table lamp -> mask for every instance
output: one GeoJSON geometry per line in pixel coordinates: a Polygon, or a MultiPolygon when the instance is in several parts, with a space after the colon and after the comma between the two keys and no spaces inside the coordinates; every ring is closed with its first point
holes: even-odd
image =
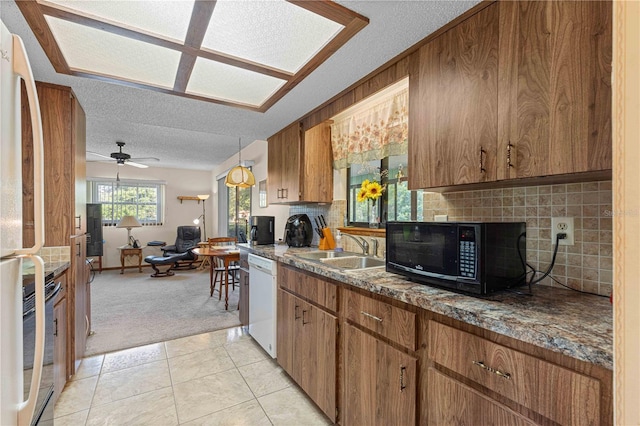
{"type": "Polygon", "coordinates": [[[128,215],[123,217],[116,227],[119,228],[126,228],[128,232],[127,244],[125,245],[130,245],[131,237],[131,228],[137,227],[141,227],[142,226],[139,222],[134,216],[128,215]]]}

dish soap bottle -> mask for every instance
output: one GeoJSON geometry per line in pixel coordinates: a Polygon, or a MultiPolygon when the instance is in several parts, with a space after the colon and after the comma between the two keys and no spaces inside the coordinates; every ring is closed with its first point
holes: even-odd
{"type": "Polygon", "coordinates": [[[341,232],[340,230],[336,230],[335,243],[335,247],[334,251],[338,252],[342,252],[343,250],[342,244],[341,241],[341,232]]]}

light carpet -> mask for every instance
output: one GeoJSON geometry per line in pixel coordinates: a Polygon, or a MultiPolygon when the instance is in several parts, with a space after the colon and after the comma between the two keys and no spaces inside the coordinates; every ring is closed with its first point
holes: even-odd
{"type": "Polygon", "coordinates": [[[91,303],[92,333],[87,339],[86,356],[110,352],[236,326],[240,325],[237,308],[239,287],[234,290],[229,285],[229,310],[224,310],[224,298],[218,302],[218,292],[214,292],[214,297],[209,297],[209,270],[177,270],[174,276],[168,277],[150,278],[151,269],[145,268],[142,273],[131,269],[120,275],[119,270],[104,271],[100,274],[96,273],[95,278],[91,284],[91,303]]]}

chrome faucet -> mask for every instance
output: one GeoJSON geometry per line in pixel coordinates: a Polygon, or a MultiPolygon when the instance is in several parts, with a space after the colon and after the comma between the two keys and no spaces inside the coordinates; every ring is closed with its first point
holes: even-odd
{"type": "Polygon", "coordinates": [[[367,241],[364,238],[360,237],[356,237],[352,235],[342,232],[341,236],[345,236],[350,238],[355,241],[362,250],[364,255],[368,255],[369,253],[369,245],[367,241]]]}
{"type": "Polygon", "coordinates": [[[378,251],[379,243],[377,239],[376,238],[372,238],[371,240],[373,245],[372,250],[373,253],[372,253],[374,257],[378,257],[378,251]]]}

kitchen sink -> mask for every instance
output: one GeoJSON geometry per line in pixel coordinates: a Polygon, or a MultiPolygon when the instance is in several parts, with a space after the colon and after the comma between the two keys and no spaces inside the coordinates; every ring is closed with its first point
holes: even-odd
{"type": "Polygon", "coordinates": [[[322,260],[331,258],[350,257],[356,256],[356,254],[351,252],[346,252],[324,251],[315,251],[313,252],[301,253],[295,255],[298,257],[311,260],[322,260]]]}
{"type": "Polygon", "coordinates": [[[318,259],[323,263],[329,266],[345,269],[361,269],[379,267],[385,267],[385,262],[384,260],[371,257],[350,255],[352,256],[318,259]]]}

